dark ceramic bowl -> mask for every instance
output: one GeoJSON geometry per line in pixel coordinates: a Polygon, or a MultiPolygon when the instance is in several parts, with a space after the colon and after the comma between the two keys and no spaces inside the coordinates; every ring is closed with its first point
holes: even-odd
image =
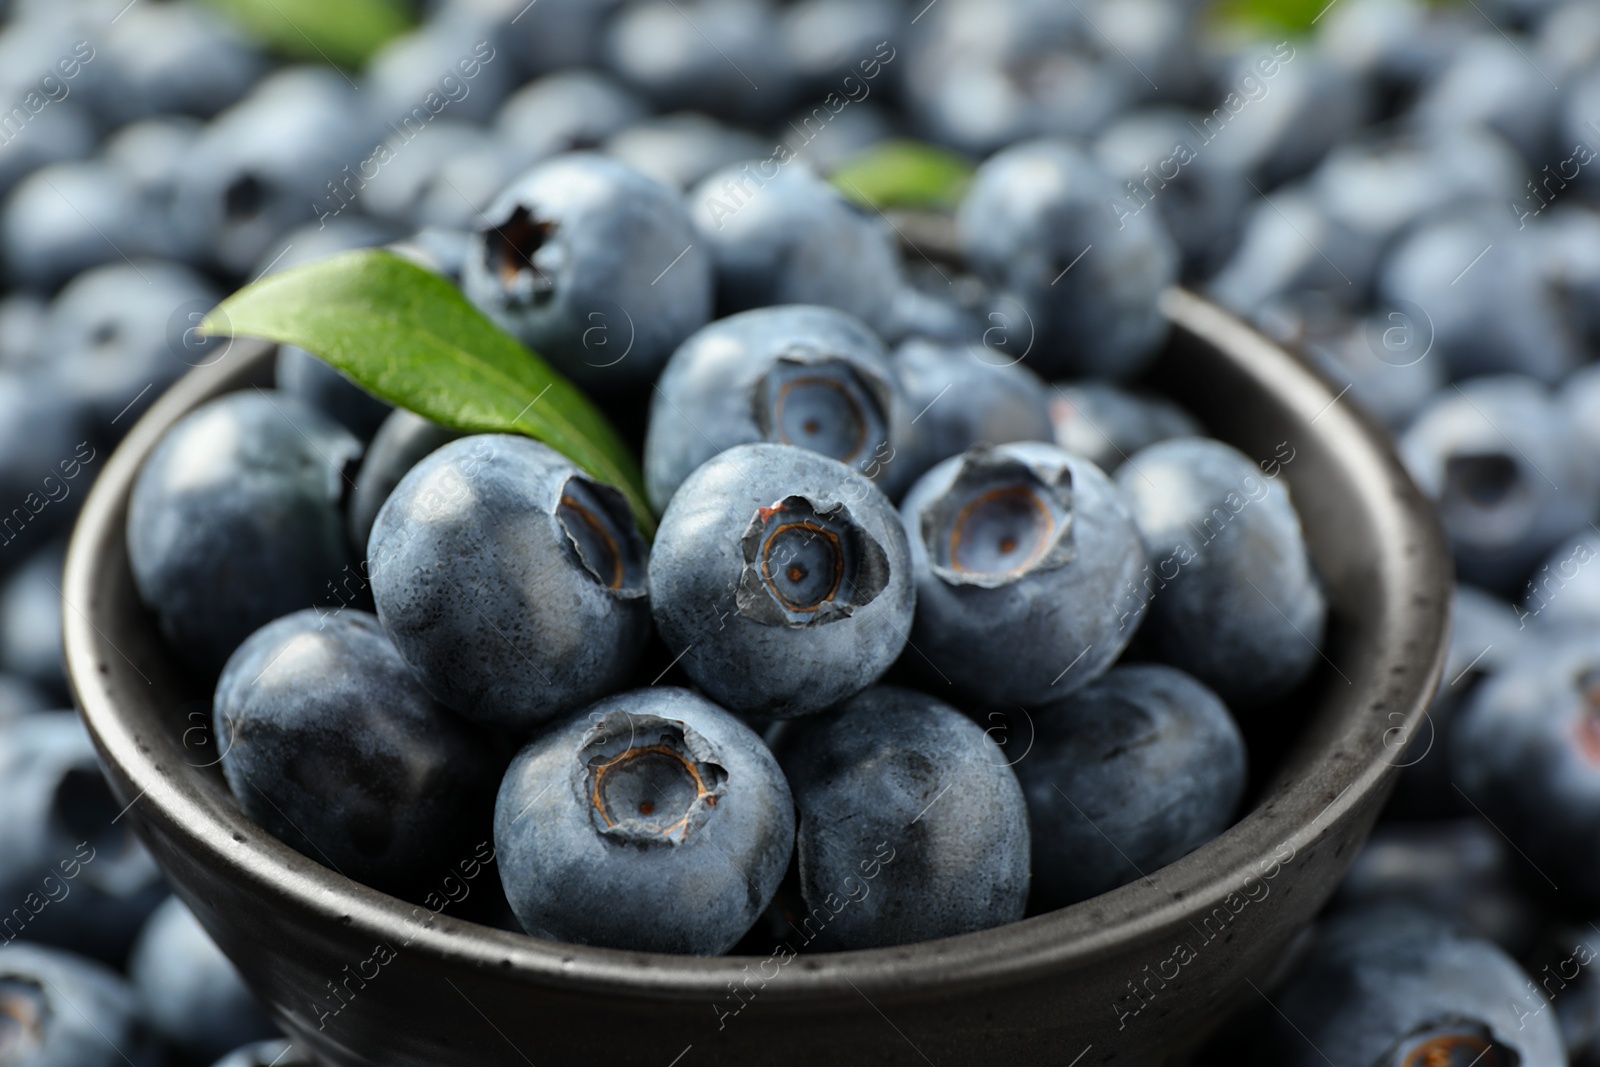
{"type": "Polygon", "coordinates": [[[331,1065],[559,1065],[599,1062],[615,1067],[808,1064],[1025,1065],[1155,1064],[1178,1060],[1239,1003],[1266,995],[1285,950],[1329,896],[1387,797],[1407,733],[1420,722],[1444,657],[1450,560],[1428,505],[1408,479],[1380,430],[1295,358],[1199,298],[1172,290],[1163,305],[1175,328],[1151,382],[1180,400],[1217,434],[1262,461],[1281,460],[1332,605],[1320,672],[1293,698],[1245,723],[1257,772],[1249,811],[1228,832],[1174,864],[1093,900],[995,930],[899,948],[846,953],[689,958],[605,950],[536,940],[402,902],[353,882],[289,849],[242,817],[213,763],[208,695],[164,645],[132,587],[123,533],[129,488],[139,464],[174,420],[215,394],[270,382],[270,348],[240,341],[219,363],[193,372],[153,406],[111,459],[85,505],[66,563],[65,643],[71,680],[116,792],[175,887],[294,1039],[331,1065]]]}

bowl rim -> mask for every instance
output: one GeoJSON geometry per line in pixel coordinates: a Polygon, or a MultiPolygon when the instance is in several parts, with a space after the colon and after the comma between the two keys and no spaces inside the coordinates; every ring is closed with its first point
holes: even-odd
{"type": "MultiPolygon", "coordinates": [[[[775,1005],[841,997],[921,997],[1092,964],[1133,941],[1157,936],[1201,907],[1236,896],[1275,856],[1287,863],[1345,819],[1357,817],[1370,793],[1388,787],[1397,767],[1389,733],[1417,727],[1443,671],[1451,574],[1443,535],[1432,510],[1405,472],[1380,424],[1349,403],[1309,365],[1209,301],[1176,286],[1162,294],[1162,311],[1174,327],[1222,350],[1300,415],[1325,424],[1318,433],[1337,441],[1340,465],[1358,475],[1358,490],[1391,540],[1378,553],[1388,561],[1377,647],[1362,649],[1386,668],[1384,698],[1371,708],[1393,707],[1381,738],[1346,729],[1288,777],[1276,776],[1250,809],[1220,836],[1160,870],[1165,888],[1146,877],[1086,901],[988,930],[903,946],[833,953],[801,953],[783,981],[763,992],[775,1005]]],[[[174,420],[210,396],[236,388],[273,346],[240,339],[226,357],[188,374],[156,401],[113,453],[86,500],[69,545],[63,580],[64,657],[76,703],[126,810],[179,843],[199,864],[228,869],[261,895],[379,942],[405,941],[407,952],[460,966],[487,969],[529,985],[599,991],[622,998],[716,999],[758,956],[693,957],[598,948],[539,939],[438,913],[417,924],[417,907],[346,878],[291,849],[251,823],[233,804],[215,801],[180,780],[186,768],[168,766],[118,708],[119,697],[97,660],[119,651],[95,620],[105,545],[123,537],[128,493],[141,463],[174,420]]]]}

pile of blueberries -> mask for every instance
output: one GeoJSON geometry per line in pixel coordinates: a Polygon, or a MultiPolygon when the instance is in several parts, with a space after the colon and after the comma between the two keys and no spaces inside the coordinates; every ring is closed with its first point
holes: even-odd
{"type": "Polygon", "coordinates": [[[809,952],[898,945],[988,928],[1105,893],[1193,851],[1245,811],[1281,724],[1321,682],[1327,610],[1282,470],[1294,453],[1246,457],[1161,395],[1162,291],[1188,284],[1296,350],[1386,424],[1445,525],[1459,578],[1448,667],[1422,730],[1388,757],[1405,768],[1383,822],[1328,908],[1259,999],[1193,1063],[1600,1065],[1600,865],[1600,405],[1600,5],[1590,0],[1334,0],[1307,31],[1276,31],[1191,0],[433,0],[360,71],[281,62],[207,5],[189,0],[9,0],[0,34],[0,792],[0,1064],[292,1064],[299,1061],[134,837],[70,705],[59,647],[63,539],[93,478],[130,424],[185,370],[229,358],[230,344],[194,330],[219,297],[267,274],[353,248],[381,246],[458,284],[470,303],[581,387],[636,449],[659,528],[647,542],[621,494],[546,445],[516,435],[457,433],[374,398],[306,351],[279,349],[275,385],[212,400],[170,429],[137,477],[126,534],[135,583],[165,638],[215,700],[174,725],[213,756],[245,815],[311,859],[400,898],[430,902],[452,872],[493,866],[461,915],[558,941],[686,954],[757,953],[802,928],[809,952]],[[863,208],[851,163],[902,137],[939,144],[977,169],[946,209],[863,208]]]}

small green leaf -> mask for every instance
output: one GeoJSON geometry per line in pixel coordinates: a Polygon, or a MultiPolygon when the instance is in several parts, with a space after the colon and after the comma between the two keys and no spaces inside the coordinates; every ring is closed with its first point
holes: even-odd
{"type": "Polygon", "coordinates": [[[892,140],[875,145],[836,168],[828,179],[846,196],[866,206],[880,209],[953,207],[959,200],[973,176],[973,167],[965,158],[933,145],[909,140],[892,140]]]}
{"type": "Polygon", "coordinates": [[[304,59],[356,68],[362,66],[379,47],[408,28],[411,19],[402,0],[208,0],[215,7],[232,17],[244,30],[274,50],[304,59]]]}
{"type": "Polygon", "coordinates": [[[258,337],[303,348],[319,356],[377,396],[448,427],[470,432],[514,432],[533,437],[562,453],[594,477],[617,487],[627,497],[646,536],[654,534],[654,524],[635,459],[605,418],[578,388],[480,313],[450,281],[387,251],[364,248],[273,273],[226,298],[200,325],[205,334],[258,337]]]}

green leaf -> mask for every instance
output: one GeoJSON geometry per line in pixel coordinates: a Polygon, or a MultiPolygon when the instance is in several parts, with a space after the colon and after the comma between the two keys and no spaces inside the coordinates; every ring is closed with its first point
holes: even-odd
{"type": "Polygon", "coordinates": [[[912,140],[892,140],[875,145],[836,168],[828,179],[846,196],[866,206],[880,209],[953,207],[959,200],[973,176],[973,167],[965,158],[936,146],[912,140]]]}
{"type": "Polygon", "coordinates": [[[613,428],[579,389],[474,308],[451,282],[386,250],[362,249],[307,263],[265,277],[226,298],[200,325],[205,334],[258,337],[304,348],[328,362],[375,395],[446,426],[469,432],[509,432],[530,435],[562,453],[595,478],[616,487],[625,494],[646,537],[653,535],[655,522],[647,503],[637,462],[613,428]]]}
{"type": "Polygon", "coordinates": [[[274,50],[300,58],[355,68],[362,66],[379,47],[408,28],[411,20],[402,0],[208,0],[212,5],[232,17],[244,30],[274,50]]]}

